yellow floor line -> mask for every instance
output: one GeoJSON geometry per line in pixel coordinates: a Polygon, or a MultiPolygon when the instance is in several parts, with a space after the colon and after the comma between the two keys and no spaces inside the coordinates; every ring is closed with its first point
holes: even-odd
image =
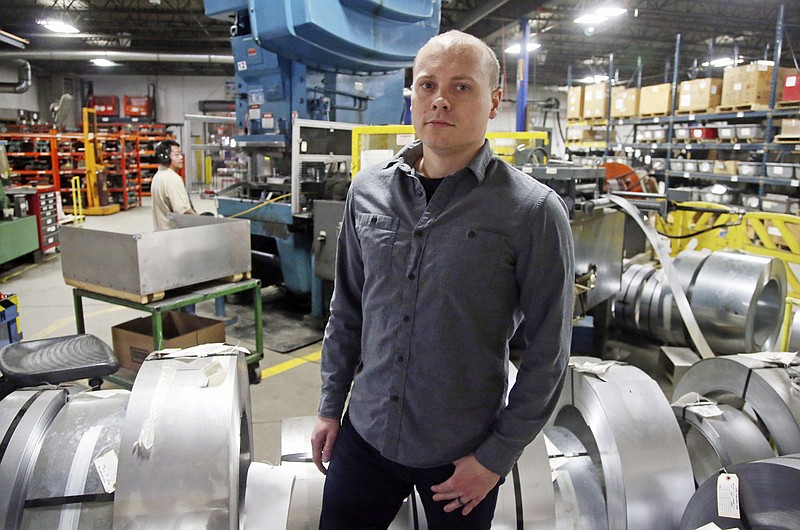
{"type": "MultiPolygon", "coordinates": [[[[37,340],[47,338],[61,328],[69,324],[74,324],[75,320],[75,316],[71,316],[56,321],[40,331],[29,340],[37,340]]],[[[90,317],[111,313],[125,309],[125,307],[117,306],[119,307],[112,307],[84,314],[84,320],[90,317]]]]}
{"type": "Polygon", "coordinates": [[[0,278],[0,283],[7,283],[12,279],[23,274],[28,271],[38,267],[43,263],[47,263],[58,257],[57,255],[53,255],[53,257],[45,257],[42,262],[29,265],[6,276],[0,278]]]}
{"type": "Polygon", "coordinates": [[[277,375],[295,367],[311,362],[319,361],[321,357],[321,350],[320,350],[299,358],[295,358],[262,370],[261,375],[261,380],[277,375]]]}

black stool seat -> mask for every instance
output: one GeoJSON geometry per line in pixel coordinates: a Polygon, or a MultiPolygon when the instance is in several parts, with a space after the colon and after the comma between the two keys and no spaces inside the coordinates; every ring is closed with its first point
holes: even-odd
{"type": "Polygon", "coordinates": [[[0,349],[0,373],[13,385],[17,387],[39,385],[45,383],[54,384],[81,379],[99,378],[116,372],[118,368],[118,361],[112,349],[96,336],[87,333],[69,336],[12,343],[0,349]]]}

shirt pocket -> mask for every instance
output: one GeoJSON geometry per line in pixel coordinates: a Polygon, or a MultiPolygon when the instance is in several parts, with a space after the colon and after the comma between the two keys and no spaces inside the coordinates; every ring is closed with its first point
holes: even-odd
{"type": "Polygon", "coordinates": [[[399,222],[397,218],[385,215],[368,213],[358,213],[355,220],[356,231],[361,245],[361,250],[365,276],[372,274],[386,274],[391,264],[392,250],[396,237],[399,222]]]}
{"type": "Polygon", "coordinates": [[[475,293],[496,292],[499,288],[507,293],[514,280],[514,252],[510,241],[504,235],[482,228],[467,226],[455,226],[446,232],[442,240],[434,244],[436,277],[441,284],[462,292],[469,290],[475,293]]]}

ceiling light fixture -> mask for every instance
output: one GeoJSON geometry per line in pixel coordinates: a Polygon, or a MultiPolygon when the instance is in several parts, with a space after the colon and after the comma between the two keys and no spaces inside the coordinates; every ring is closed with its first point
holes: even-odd
{"type": "Polygon", "coordinates": [[[608,17],[610,18],[620,16],[626,13],[627,9],[621,7],[613,6],[599,7],[595,12],[598,15],[608,17]]]}
{"type": "MultiPolygon", "coordinates": [[[[506,48],[503,52],[510,54],[517,54],[521,53],[521,47],[520,43],[515,43],[506,48]]],[[[530,42],[530,40],[527,44],[527,51],[531,52],[541,48],[541,44],[537,42],[530,42]]]]}
{"type": "Polygon", "coordinates": [[[109,60],[104,58],[95,58],[90,60],[90,62],[99,67],[104,67],[119,66],[120,64],[109,60]]]}
{"type": "Polygon", "coordinates": [[[595,13],[588,13],[580,16],[574,19],[574,23],[579,24],[597,24],[605,21],[609,18],[595,13]]]}
{"type": "Polygon", "coordinates": [[[80,33],[80,30],[69,24],[61,20],[49,19],[44,20],[38,20],[37,23],[41,25],[47,29],[56,33],[65,33],[69,34],[80,33]]]}
{"type": "Polygon", "coordinates": [[[587,76],[583,78],[577,80],[577,82],[588,84],[596,84],[608,81],[609,77],[606,75],[596,75],[592,76],[587,76]]]}
{"type": "MultiPolygon", "coordinates": [[[[720,57],[710,61],[706,61],[701,64],[702,67],[711,67],[722,68],[734,65],[734,59],[730,57],[720,57]]],[[[744,63],[744,59],[740,56],[736,62],[736,64],[744,63]]]]}
{"type": "Polygon", "coordinates": [[[584,13],[574,19],[574,23],[579,24],[593,25],[602,23],[606,21],[610,18],[617,17],[627,13],[627,9],[616,5],[607,5],[596,8],[594,11],[584,13]]]}

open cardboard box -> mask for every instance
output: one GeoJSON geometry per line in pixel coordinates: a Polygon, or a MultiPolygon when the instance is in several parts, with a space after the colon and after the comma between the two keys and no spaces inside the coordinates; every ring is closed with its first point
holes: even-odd
{"type": "MultiPolygon", "coordinates": [[[[175,311],[169,311],[162,314],[162,323],[164,338],[164,348],[185,348],[201,344],[225,342],[225,326],[223,321],[212,319],[175,311]]],[[[112,327],[112,339],[114,352],[118,358],[120,366],[137,372],[143,361],[153,351],[152,316],[132,320],[112,327]]]]}

